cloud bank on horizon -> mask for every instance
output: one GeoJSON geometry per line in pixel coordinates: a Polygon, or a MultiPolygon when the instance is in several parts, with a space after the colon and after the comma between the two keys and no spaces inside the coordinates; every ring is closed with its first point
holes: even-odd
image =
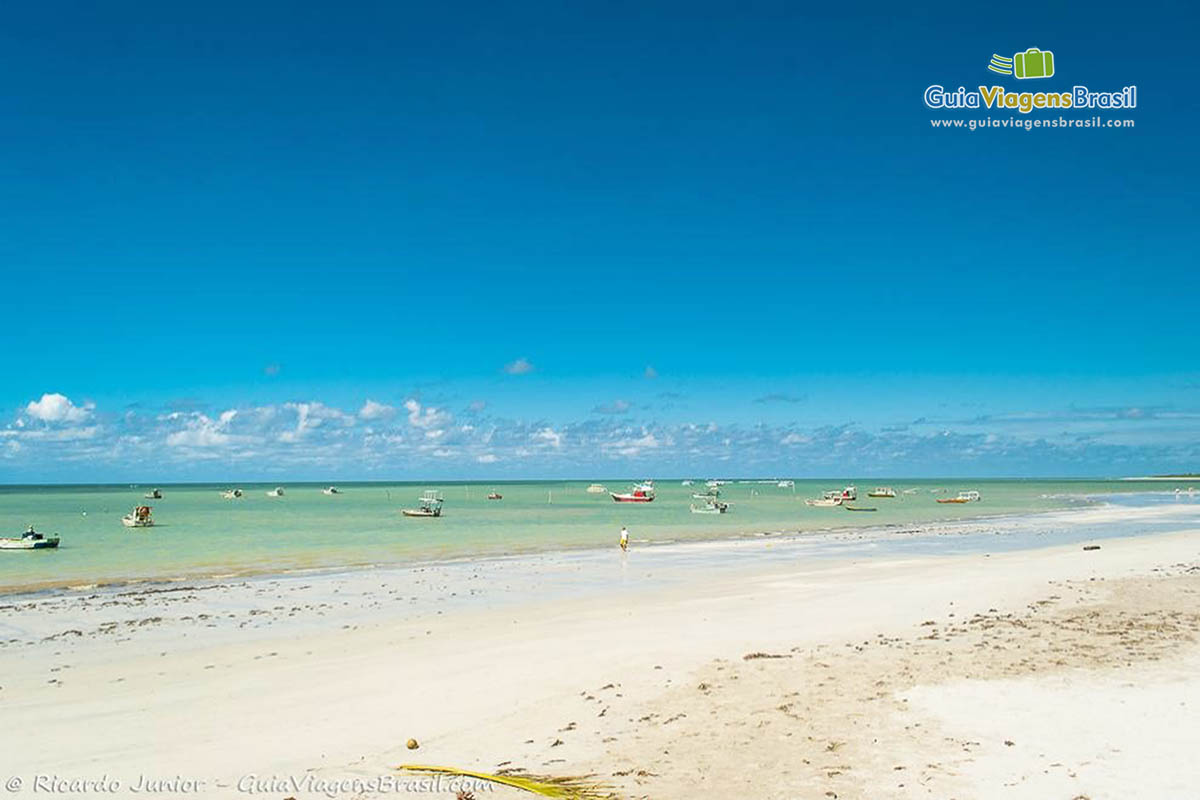
{"type": "Polygon", "coordinates": [[[22,406],[0,430],[0,479],[5,481],[246,480],[282,477],[298,480],[577,477],[612,475],[778,475],[791,477],[853,475],[1125,475],[1186,469],[1200,458],[1199,413],[1165,408],[1102,408],[986,415],[957,419],[920,418],[902,424],[873,427],[852,423],[803,427],[796,423],[720,424],[712,421],[664,422],[638,416],[650,410],[619,401],[579,421],[520,419],[485,413],[486,403],[477,400],[458,408],[427,404],[414,395],[393,404],[369,397],[355,408],[341,408],[315,400],[228,408],[107,409],[50,391],[22,406]]]}

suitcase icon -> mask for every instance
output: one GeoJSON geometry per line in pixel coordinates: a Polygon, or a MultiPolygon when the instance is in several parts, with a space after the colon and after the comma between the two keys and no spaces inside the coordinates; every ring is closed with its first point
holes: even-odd
{"type": "Polygon", "coordinates": [[[1042,51],[1037,48],[1030,48],[1023,53],[1015,53],[1014,58],[1014,76],[1019,79],[1044,78],[1054,76],[1054,59],[1052,51],[1042,51]]]}

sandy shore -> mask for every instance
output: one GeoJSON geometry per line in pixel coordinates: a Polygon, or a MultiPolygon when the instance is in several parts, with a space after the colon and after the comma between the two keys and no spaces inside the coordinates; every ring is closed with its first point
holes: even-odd
{"type": "MultiPolygon", "coordinates": [[[[1200,625],[1200,529],[1102,541],[1099,551],[1070,545],[945,555],[802,558],[803,546],[766,540],[725,547],[722,570],[703,569],[702,545],[575,559],[444,565],[381,575],[370,573],[0,601],[0,712],[13,738],[0,755],[0,780],[22,779],[13,796],[33,795],[36,781],[120,780],[119,796],[377,796],[352,782],[385,779],[403,762],[558,775],[595,774],[615,797],[680,798],[705,797],[1172,797],[1200,781],[1200,769],[1185,751],[1200,732],[1197,630],[1200,625]]],[[[454,797],[459,786],[444,786],[417,796],[454,797]]],[[[479,787],[478,797],[519,796],[479,787]]]]}

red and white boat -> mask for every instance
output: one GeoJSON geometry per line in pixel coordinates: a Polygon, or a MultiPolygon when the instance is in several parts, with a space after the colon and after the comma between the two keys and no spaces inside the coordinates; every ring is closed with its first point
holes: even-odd
{"type": "Polygon", "coordinates": [[[612,499],[617,502],[652,502],[655,497],[655,490],[652,481],[646,481],[641,484],[635,485],[630,493],[620,493],[610,492],[612,499]]]}

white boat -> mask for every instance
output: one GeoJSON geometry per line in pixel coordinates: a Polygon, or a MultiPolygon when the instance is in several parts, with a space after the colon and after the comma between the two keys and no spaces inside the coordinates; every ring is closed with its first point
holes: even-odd
{"type": "Polygon", "coordinates": [[[794,488],[794,480],[781,480],[776,483],[777,488],[794,488]]]}
{"type": "Polygon", "coordinates": [[[835,494],[832,496],[827,496],[817,499],[805,499],[805,505],[812,507],[836,507],[842,505],[844,499],[839,495],[835,494]]]}
{"type": "Polygon", "coordinates": [[[806,505],[820,507],[829,507],[841,505],[844,502],[857,500],[856,487],[852,485],[846,487],[840,492],[835,490],[823,492],[821,499],[813,499],[805,500],[806,505]]]}
{"type": "Polygon", "coordinates": [[[897,494],[893,487],[876,487],[868,493],[868,497],[877,498],[896,498],[897,494]]]}
{"type": "Polygon", "coordinates": [[[981,500],[981,496],[978,491],[972,490],[959,492],[957,496],[953,498],[939,498],[935,501],[940,504],[962,504],[972,502],[977,502],[981,500]]]}
{"type": "Polygon", "coordinates": [[[701,500],[707,500],[717,498],[720,494],[720,489],[713,488],[703,493],[693,493],[691,498],[701,500]]]}
{"type": "Polygon", "coordinates": [[[655,489],[652,481],[648,480],[640,484],[634,486],[630,492],[626,493],[619,493],[609,492],[612,499],[617,502],[636,503],[645,503],[652,502],[655,498],[655,489]]]}
{"type": "Polygon", "coordinates": [[[723,514],[727,512],[729,507],[728,503],[715,500],[711,500],[698,508],[694,503],[690,507],[691,513],[698,514],[723,514]]]}
{"type": "Polygon", "coordinates": [[[418,501],[418,507],[414,509],[402,509],[401,513],[405,516],[412,517],[440,517],[443,503],[443,497],[441,493],[433,490],[426,490],[418,501]]]}
{"type": "Polygon", "coordinates": [[[0,538],[0,549],[17,550],[53,549],[58,547],[60,539],[55,536],[48,537],[36,532],[32,526],[19,538],[0,538]]]}
{"type": "Polygon", "coordinates": [[[151,514],[152,510],[150,506],[141,505],[134,508],[132,512],[122,517],[122,522],[125,527],[132,528],[143,528],[155,526],[151,514]]]}
{"type": "Polygon", "coordinates": [[[240,488],[227,490],[221,493],[222,498],[228,500],[238,499],[242,497],[244,493],[240,488]]]}
{"type": "Polygon", "coordinates": [[[683,480],[681,483],[682,486],[690,486],[694,485],[694,481],[689,479],[687,480],[683,480]]]}
{"type": "Polygon", "coordinates": [[[276,488],[265,493],[269,497],[277,498],[284,496],[284,489],[281,487],[276,487],[276,488]]]}
{"type": "Polygon", "coordinates": [[[588,486],[586,490],[587,493],[597,494],[601,494],[608,493],[606,487],[600,484],[594,483],[588,486]]]}
{"type": "Polygon", "coordinates": [[[163,496],[161,490],[156,488],[151,491],[144,494],[144,499],[162,499],[163,496]]]}
{"type": "Polygon", "coordinates": [[[24,550],[53,549],[58,547],[60,541],[58,537],[42,538],[35,540],[20,538],[0,538],[0,549],[11,550],[24,550]]]}
{"type": "Polygon", "coordinates": [[[329,496],[340,494],[340,490],[335,486],[330,486],[322,490],[322,494],[329,496]]]}

